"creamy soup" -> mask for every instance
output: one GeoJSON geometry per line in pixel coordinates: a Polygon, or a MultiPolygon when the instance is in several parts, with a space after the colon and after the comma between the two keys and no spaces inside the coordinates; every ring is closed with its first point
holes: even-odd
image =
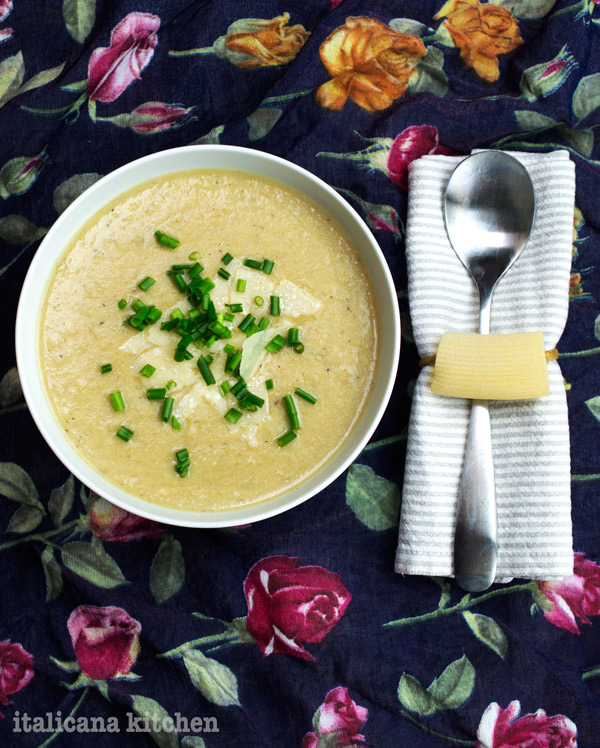
{"type": "Polygon", "coordinates": [[[86,225],[69,247],[51,280],[41,321],[40,342],[45,382],[51,403],[66,434],[79,453],[112,483],[149,502],[187,511],[220,511],[265,501],[302,482],[333,456],[363,411],[373,377],[377,350],[377,323],[373,292],[358,254],[336,223],[307,198],[279,183],[245,173],[226,170],[194,170],[151,181],[117,199],[86,225]]]}

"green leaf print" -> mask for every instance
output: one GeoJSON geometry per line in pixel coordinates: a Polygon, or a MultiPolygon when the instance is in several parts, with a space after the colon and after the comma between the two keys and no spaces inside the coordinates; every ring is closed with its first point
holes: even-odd
{"type": "Polygon", "coordinates": [[[183,557],[181,543],[168,533],[162,541],[153,560],[150,575],[150,588],[153,596],[157,603],[162,603],[177,593],[181,588],[185,579],[185,563],[183,557]]]}
{"type": "Polygon", "coordinates": [[[371,530],[382,531],[397,527],[399,509],[401,500],[399,487],[393,482],[379,476],[369,466],[358,464],[352,464],[348,472],[346,487],[346,502],[359,520],[371,530]]]}
{"type": "Polygon", "coordinates": [[[428,716],[440,711],[458,708],[469,698],[473,690],[475,681],[475,670],[465,655],[448,665],[438,678],[433,681],[429,687],[425,689],[417,679],[403,672],[398,688],[398,698],[406,708],[423,716],[428,716]]]}
{"type": "Polygon", "coordinates": [[[557,0],[494,0],[495,4],[508,8],[516,18],[523,19],[536,19],[541,18],[549,12],[555,4],[557,0]]]}
{"type": "Polygon", "coordinates": [[[505,657],[508,647],[507,639],[502,629],[496,621],[484,615],[471,613],[470,611],[464,611],[462,615],[464,619],[477,638],[498,654],[501,658],[505,657]]]}
{"type": "Polygon", "coordinates": [[[61,550],[63,563],[69,569],[79,576],[99,587],[109,589],[128,583],[121,570],[112,557],[105,552],[101,544],[89,543],[76,541],[66,544],[61,550]]]}
{"type": "Polygon", "coordinates": [[[247,121],[249,126],[248,135],[249,141],[253,142],[262,139],[271,131],[278,121],[282,114],[282,109],[266,107],[258,109],[247,117],[247,121]]]}
{"type": "Polygon", "coordinates": [[[46,546],[42,553],[41,558],[46,584],[46,602],[54,599],[58,597],[62,591],[63,585],[63,579],[60,566],[54,556],[54,552],[52,546],[46,546]]]}
{"type": "Polygon", "coordinates": [[[139,695],[132,695],[132,706],[135,713],[147,721],[144,725],[144,729],[146,723],[151,731],[150,735],[156,744],[161,748],[178,748],[179,742],[177,733],[173,730],[164,729],[164,727],[172,725],[173,721],[168,712],[157,702],[151,698],[139,695]]]}
{"type": "Polygon", "coordinates": [[[201,738],[197,736],[185,736],[181,742],[181,748],[206,748],[205,741],[201,738]]]}
{"type": "Polygon", "coordinates": [[[44,514],[42,510],[36,507],[25,505],[18,508],[12,516],[7,527],[7,532],[20,533],[26,533],[32,531],[38,526],[42,519],[44,514]]]}
{"type": "Polygon", "coordinates": [[[0,219],[0,238],[11,244],[18,245],[26,244],[35,241],[45,235],[47,229],[37,226],[23,216],[11,214],[0,219]]]}
{"type": "Polygon", "coordinates": [[[547,129],[556,127],[558,123],[550,117],[528,110],[515,110],[515,116],[521,130],[529,132],[541,129],[547,129]]]}
{"type": "Polygon", "coordinates": [[[60,214],[81,194],[96,182],[103,177],[97,173],[83,173],[74,175],[63,182],[54,190],[53,199],[54,209],[60,214]]]}
{"type": "Polygon", "coordinates": [[[63,17],[68,31],[74,40],[81,44],[85,41],[92,29],[95,22],[95,0],[64,0],[63,5],[63,17]]]}
{"type": "Polygon", "coordinates": [[[595,417],[596,419],[600,421],[600,395],[590,399],[584,402],[590,411],[595,417]]]}
{"type": "Polygon", "coordinates": [[[32,480],[26,471],[15,463],[0,463],[0,495],[12,500],[28,506],[36,507],[44,511],[44,509],[38,498],[38,492],[32,480]]]}
{"type": "Polygon", "coordinates": [[[73,505],[74,499],[74,479],[71,474],[66,482],[61,486],[53,490],[48,501],[48,511],[55,525],[59,528],[63,521],[70,511],[73,505]]]}
{"type": "Polygon", "coordinates": [[[0,108],[17,95],[24,78],[25,68],[23,55],[20,50],[16,55],[4,59],[0,64],[0,108]]]}
{"type": "Polygon", "coordinates": [[[600,73],[597,73],[581,78],[575,90],[572,101],[573,112],[578,120],[582,120],[600,106],[600,73]]]}
{"type": "Polygon", "coordinates": [[[208,657],[198,650],[189,649],[184,651],[183,660],[193,685],[211,702],[220,706],[241,705],[239,701],[237,679],[234,673],[226,666],[214,659],[208,657]]]}
{"type": "Polygon", "coordinates": [[[447,94],[449,86],[447,76],[443,70],[444,56],[440,49],[431,47],[417,65],[417,73],[415,81],[410,83],[410,91],[415,94],[422,93],[430,93],[442,99],[447,94]]]}

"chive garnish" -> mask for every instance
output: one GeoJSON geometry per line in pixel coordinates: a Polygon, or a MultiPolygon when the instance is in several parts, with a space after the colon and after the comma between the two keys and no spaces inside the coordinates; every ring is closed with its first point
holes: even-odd
{"type": "Polygon", "coordinates": [[[242,416],[242,413],[234,408],[232,408],[225,414],[224,418],[233,424],[237,423],[242,416]]]}
{"type": "Polygon", "coordinates": [[[229,391],[230,390],[230,386],[229,382],[225,380],[219,385],[219,389],[223,397],[225,397],[229,391]]]}
{"type": "Polygon", "coordinates": [[[217,274],[222,278],[225,280],[229,280],[231,274],[226,270],[223,268],[219,268],[218,272],[217,274]]]}
{"type": "Polygon", "coordinates": [[[317,402],[317,398],[300,388],[295,388],[295,394],[300,397],[312,404],[314,404],[317,402]]]}
{"type": "Polygon", "coordinates": [[[269,326],[270,322],[269,318],[267,317],[262,317],[258,324],[258,327],[260,331],[264,330],[269,326]]]}
{"type": "Polygon", "coordinates": [[[243,312],[243,305],[240,303],[237,303],[233,304],[227,305],[232,313],[239,313],[243,312]]]}
{"type": "Polygon", "coordinates": [[[173,280],[181,292],[186,290],[186,284],[184,279],[182,273],[176,273],[172,275],[173,280]]]}
{"type": "Polygon", "coordinates": [[[127,303],[125,299],[123,298],[119,300],[118,304],[118,308],[122,310],[123,309],[127,306],[127,303]]]}
{"type": "Polygon", "coordinates": [[[155,236],[159,243],[166,246],[170,248],[176,248],[180,243],[180,241],[158,230],[155,231],[155,236]]]}
{"type": "Polygon", "coordinates": [[[177,430],[181,430],[182,427],[181,424],[175,416],[172,416],[171,421],[171,425],[173,429],[177,430]]]}
{"type": "Polygon", "coordinates": [[[266,259],[264,259],[261,267],[262,271],[266,273],[267,274],[271,274],[272,271],[274,266],[274,262],[270,260],[266,259]]]}
{"type": "Polygon", "coordinates": [[[112,371],[112,364],[108,363],[106,364],[101,365],[101,374],[103,374],[108,373],[112,371]]]}
{"type": "Polygon", "coordinates": [[[148,277],[144,278],[138,285],[138,286],[141,290],[146,291],[156,282],[154,278],[148,277]]]}
{"type": "Polygon", "coordinates": [[[264,348],[268,351],[274,353],[278,352],[285,344],[285,339],[281,335],[277,334],[264,348]]]}
{"type": "Polygon", "coordinates": [[[246,387],[246,383],[243,379],[239,379],[230,389],[231,393],[239,399],[242,397],[242,393],[246,387]]]}
{"type": "Polygon", "coordinates": [[[249,391],[244,394],[243,400],[254,405],[260,408],[264,405],[264,399],[256,395],[249,391]]]}
{"type": "Polygon", "coordinates": [[[181,320],[185,318],[184,314],[179,308],[175,308],[170,314],[171,319],[175,320],[177,319],[181,320]]]}
{"type": "Polygon", "coordinates": [[[276,316],[280,316],[280,300],[278,296],[270,295],[270,311],[271,315],[276,316]]]}
{"type": "Polygon", "coordinates": [[[260,307],[263,306],[264,302],[264,299],[260,296],[256,296],[254,299],[254,301],[255,305],[260,307]]]}
{"type": "Polygon", "coordinates": [[[282,447],[286,445],[297,437],[297,434],[293,431],[289,431],[281,436],[277,438],[278,445],[282,447]]]}
{"type": "Polygon", "coordinates": [[[178,451],[176,451],[176,457],[179,463],[189,458],[189,454],[188,450],[184,448],[178,451]]]}
{"type": "Polygon", "coordinates": [[[193,279],[194,278],[198,276],[202,271],[203,267],[200,263],[196,262],[188,269],[188,273],[189,277],[193,279]]]}
{"type": "Polygon", "coordinates": [[[222,263],[226,265],[227,265],[233,260],[233,256],[228,252],[221,258],[222,263]]]}
{"type": "Polygon", "coordinates": [[[265,381],[265,388],[268,390],[272,390],[274,387],[274,383],[273,379],[269,379],[265,381]]]}
{"type": "Polygon", "coordinates": [[[154,324],[159,320],[162,315],[162,311],[155,307],[151,307],[144,321],[148,324],[154,324]]]}
{"type": "Polygon", "coordinates": [[[126,427],[122,425],[116,433],[117,436],[126,442],[133,436],[134,432],[126,427]]]}
{"type": "Polygon", "coordinates": [[[288,331],[287,344],[291,346],[295,345],[299,340],[299,332],[298,328],[290,328],[288,331]]]}
{"type": "Polygon", "coordinates": [[[182,478],[187,476],[191,462],[189,457],[189,453],[187,449],[182,449],[175,452],[177,463],[174,468],[179,475],[182,478]]]}
{"type": "Polygon", "coordinates": [[[238,326],[238,328],[244,332],[254,323],[256,318],[251,314],[247,314],[246,316],[238,326]]]}
{"type": "Polygon", "coordinates": [[[147,390],[146,394],[148,400],[160,400],[165,398],[166,394],[166,388],[152,388],[147,390]]]}
{"type": "Polygon", "coordinates": [[[238,279],[236,287],[237,292],[242,293],[245,291],[246,284],[246,280],[244,279],[238,279]]]}
{"type": "Polygon", "coordinates": [[[117,412],[123,411],[126,407],[121,391],[117,391],[110,394],[110,398],[113,405],[114,410],[117,412]]]}
{"type": "Polygon", "coordinates": [[[258,270],[262,270],[262,262],[260,261],[254,260],[247,258],[243,260],[243,265],[250,268],[258,270]]]}
{"type": "Polygon", "coordinates": [[[166,423],[171,417],[174,403],[174,399],[171,397],[165,397],[161,413],[161,420],[166,423]]]}
{"type": "Polygon", "coordinates": [[[198,260],[200,256],[199,252],[195,251],[191,253],[190,254],[188,257],[189,260],[194,261],[198,260]]]}
{"type": "Polygon", "coordinates": [[[293,347],[294,352],[298,354],[302,354],[304,352],[305,348],[304,344],[301,342],[297,342],[293,347]]]}
{"type": "Polygon", "coordinates": [[[211,332],[213,332],[222,338],[231,338],[232,334],[231,330],[223,325],[223,324],[215,320],[215,321],[210,324],[208,328],[211,332]]]}
{"type": "Polygon", "coordinates": [[[235,319],[235,315],[230,313],[226,313],[223,315],[224,321],[228,321],[230,322],[234,320],[235,319]]]}
{"type": "Polygon", "coordinates": [[[177,383],[173,380],[172,379],[168,381],[165,386],[167,390],[170,390],[176,387],[177,387],[177,383]]]}
{"type": "Polygon", "coordinates": [[[228,361],[225,367],[226,371],[234,374],[241,361],[242,357],[242,350],[237,350],[231,357],[228,361]]]}
{"type": "Polygon", "coordinates": [[[283,401],[287,411],[290,422],[292,431],[293,430],[300,428],[300,424],[296,408],[295,403],[291,395],[287,395],[283,397],[283,401]]]}
{"type": "Polygon", "coordinates": [[[236,347],[231,344],[226,344],[223,349],[225,353],[230,354],[234,354],[236,351],[236,347]]]}
{"type": "Polygon", "coordinates": [[[156,371],[156,367],[152,366],[153,365],[146,364],[139,372],[143,377],[149,378],[156,371]]]}
{"type": "Polygon", "coordinates": [[[197,365],[199,370],[207,385],[211,385],[215,383],[215,379],[211,371],[207,362],[204,357],[200,356],[197,361],[197,365]]]}

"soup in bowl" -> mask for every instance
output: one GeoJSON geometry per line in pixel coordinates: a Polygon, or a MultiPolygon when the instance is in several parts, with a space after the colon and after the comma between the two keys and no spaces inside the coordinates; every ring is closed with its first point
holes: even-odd
{"type": "Polygon", "coordinates": [[[120,168],[86,191],[62,214],[42,242],[24,282],[17,318],[17,362],[27,403],[42,434],[61,461],[90,489],[126,510],[162,522],[184,526],[215,527],[243,524],[275,515],[317,494],[352,462],[370,438],[386,407],[395,377],[399,348],[399,318],[393,281],[380,249],[360,217],[337,193],[312,174],[284,160],[257,151],[229,146],[193,146],[156,153],[120,168]]]}

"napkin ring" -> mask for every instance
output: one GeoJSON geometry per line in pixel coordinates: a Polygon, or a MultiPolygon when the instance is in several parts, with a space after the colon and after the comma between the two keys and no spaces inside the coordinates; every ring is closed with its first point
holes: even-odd
{"type": "Polygon", "coordinates": [[[476,333],[447,332],[442,335],[435,355],[421,358],[420,367],[435,365],[431,386],[432,392],[444,396],[477,400],[516,400],[537,398],[549,395],[549,386],[547,362],[558,358],[557,348],[545,351],[542,331],[499,335],[484,335],[476,333]]]}

